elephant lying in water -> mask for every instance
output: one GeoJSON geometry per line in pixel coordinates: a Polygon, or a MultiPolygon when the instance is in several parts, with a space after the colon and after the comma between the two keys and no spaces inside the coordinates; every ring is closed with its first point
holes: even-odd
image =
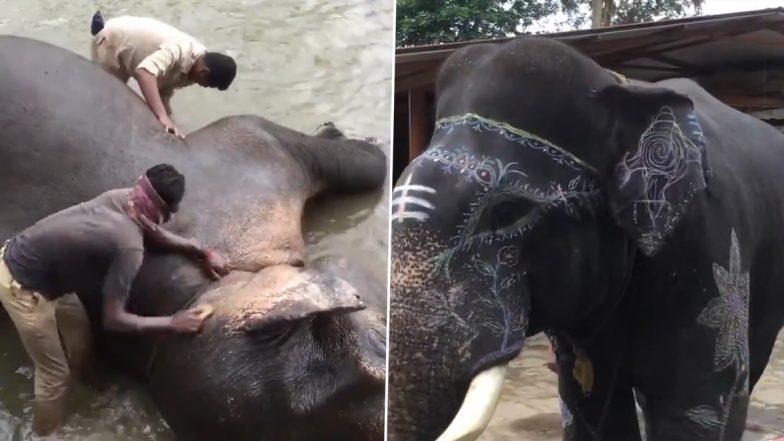
{"type": "Polygon", "coordinates": [[[566,440],[640,441],[635,401],[643,410],[648,441],[741,440],[750,394],[762,374],[784,320],[784,233],[784,197],[779,176],[784,166],[784,136],[769,125],[724,105],[691,80],[673,79],[654,84],[622,80],[561,42],[531,37],[500,44],[479,44],[457,50],[445,61],[438,78],[436,128],[428,149],[404,170],[393,193],[390,325],[389,440],[474,440],[484,430],[498,401],[505,365],[520,353],[525,338],[546,330],[553,340],[559,365],[559,389],[566,440]]]}
{"type": "Polygon", "coordinates": [[[129,307],[141,315],[167,315],[187,305],[211,304],[216,310],[199,336],[140,337],[105,333],[100,326],[98,296],[83,296],[103,355],[110,362],[146,381],[153,399],[179,440],[302,440],[318,438],[361,440],[383,440],[385,357],[385,283],[371,279],[358,267],[339,259],[323,258],[305,265],[301,220],[305,202],[317,194],[371,192],[383,186],[386,175],[386,157],[378,147],[364,141],[346,139],[335,127],[327,125],[315,136],[304,135],[255,116],[234,116],[221,119],[189,135],[185,141],[164,133],[139,97],[119,81],[72,52],[30,39],[5,36],[0,37],[0,98],[6,109],[0,116],[0,155],[5,165],[0,177],[0,239],[5,239],[48,214],[80,202],[109,189],[127,186],[152,163],[170,162],[186,176],[187,192],[182,207],[170,228],[214,245],[240,269],[215,283],[189,262],[175,256],[148,254],[134,284],[129,307]]]}

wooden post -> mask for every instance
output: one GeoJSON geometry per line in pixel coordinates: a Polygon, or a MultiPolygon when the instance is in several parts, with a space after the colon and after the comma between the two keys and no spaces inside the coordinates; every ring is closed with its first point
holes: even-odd
{"type": "Polygon", "coordinates": [[[418,88],[408,90],[409,142],[409,163],[418,156],[425,150],[427,143],[427,128],[426,97],[424,88],[418,88]]]}

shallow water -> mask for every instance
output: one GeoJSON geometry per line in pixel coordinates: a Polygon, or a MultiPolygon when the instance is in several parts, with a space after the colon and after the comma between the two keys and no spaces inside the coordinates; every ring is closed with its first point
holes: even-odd
{"type": "MultiPolygon", "coordinates": [[[[106,19],[122,14],[153,16],[198,37],[209,49],[229,53],[238,61],[238,74],[229,91],[221,92],[194,87],[177,92],[172,103],[176,123],[187,133],[230,114],[254,113],[305,133],[312,133],[321,122],[332,121],[349,136],[377,139],[389,154],[393,57],[393,0],[235,0],[167,0],[145,7],[141,1],[103,0],[99,6],[106,19]]],[[[382,194],[350,198],[319,205],[305,223],[310,257],[336,253],[362,261],[379,280],[386,284],[388,183],[382,194]]],[[[137,386],[119,378],[108,392],[98,393],[79,390],[73,401],[74,414],[60,433],[49,439],[61,441],[173,440],[150,403],[137,386]]],[[[69,49],[89,58],[89,25],[95,1],[4,0],[0,9],[0,33],[34,37],[69,49]]],[[[30,440],[29,425],[32,394],[32,375],[29,362],[7,317],[0,317],[0,441],[30,440]]]]}

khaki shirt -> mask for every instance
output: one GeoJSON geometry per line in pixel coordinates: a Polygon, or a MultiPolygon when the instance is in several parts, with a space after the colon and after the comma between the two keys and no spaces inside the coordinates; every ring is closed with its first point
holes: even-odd
{"type": "Polygon", "coordinates": [[[127,82],[137,69],[144,69],[157,77],[158,87],[162,94],[171,95],[174,89],[180,88],[194,84],[186,76],[197,59],[208,51],[199,41],[169,25],[152,18],[128,16],[119,16],[106,21],[104,29],[95,36],[92,43],[92,60],[122,80],[127,82]]]}

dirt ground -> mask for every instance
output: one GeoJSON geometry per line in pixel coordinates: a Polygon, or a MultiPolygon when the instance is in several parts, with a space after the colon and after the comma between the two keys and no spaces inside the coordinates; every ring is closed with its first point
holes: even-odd
{"type": "MultiPolygon", "coordinates": [[[[484,441],[561,441],[561,423],[557,395],[557,377],[544,366],[548,358],[547,340],[543,337],[538,336],[527,342],[527,347],[523,352],[510,366],[501,399],[493,418],[486,432],[480,439],[484,441]]],[[[768,441],[784,436],[784,332],[781,332],[775,348],[771,360],[753,394],[747,422],[747,430],[742,441],[768,441]]]]}

